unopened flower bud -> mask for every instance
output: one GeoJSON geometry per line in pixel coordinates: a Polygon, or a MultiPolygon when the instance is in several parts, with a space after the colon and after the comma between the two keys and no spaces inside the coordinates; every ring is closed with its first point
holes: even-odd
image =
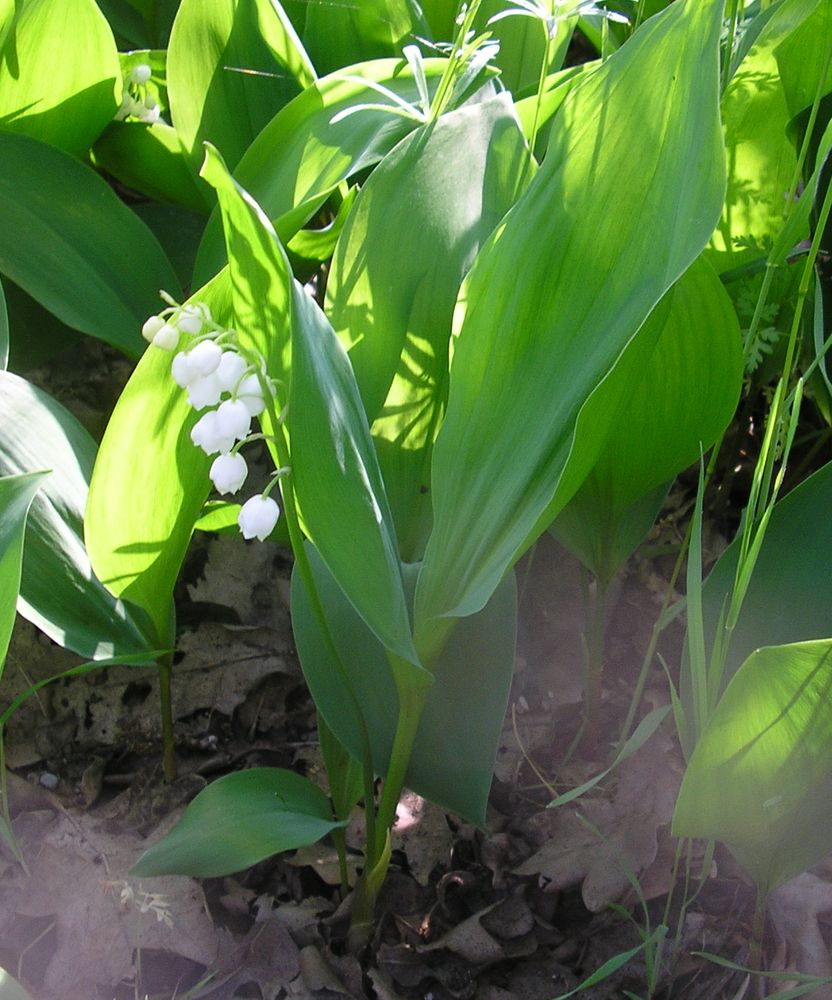
{"type": "Polygon", "coordinates": [[[258,495],[248,500],[241,508],[238,518],[238,524],[245,539],[257,538],[262,541],[266,539],[274,529],[279,517],[280,511],[277,503],[269,497],[258,495]]]}
{"type": "Polygon", "coordinates": [[[203,341],[195,346],[187,353],[188,365],[196,376],[208,376],[215,372],[219,364],[222,354],[221,348],[212,341],[203,341]]]}
{"type": "Polygon", "coordinates": [[[214,460],[209,473],[211,479],[216,489],[220,494],[235,493],[241,488],[247,476],[248,469],[244,457],[238,453],[236,454],[221,454],[214,460]]]}
{"type": "Polygon", "coordinates": [[[190,436],[193,443],[204,451],[208,456],[221,452],[228,452],[234,446],[234,438],[221,433],[218,423],[216,411],[211,410],[200,418],[191,430],[190,436]]]}
{"type": "Polygon", "coordinates": [[[223,351],[216,373],[223,391],[233,393],[244,374],[247,367],[245,359],[234,351],[223,351]]]}
{"type": "Polygon", "coordinates": [[[176,328],[166,323],[160,329],[155,335],[151,343],[156,347],[170,352],[175,351],[178,345],[180,337],[179,332],[176,328]]]}
{"type": "Polygon", "coordinates": [[[139,85],[147,83],[151,77],[152,73],[151,67],[143,62],[134,66],[131,71],[129,77],[130,83],[139,85]]]}
{"type": "Polygon", "coordinates": [[[159,121],[161,114],[161,110],[159,104],[154,102],[149,106],[145,105],[140,111],[138,115],[141,121],[147,124],[154,124],[159,121]]]}
{"type": "Polygon", "coordinates": [[[206,322],[210,320],[210,313],[206,306],[198,304],[191,304],[183,307],[175,322],[178,327],[181,331],[190,335],[195,336],[200,334],[206,322]]]}
{"type": "Polygon", "coordinates": [[[195,410],[200,410],[208,406],[213,406],[218,403],[222,392],[216,375],[213,373],[196,378],[187,385],[189,403],[195,410]]]}
{"type": "Polygon", "coordinates": [[[252,417],[259,416],[265,409],[265,403],[260,382],[257,376],[253,374],[245,378],[238,388],[236,396],[246,407],[249,413],[252,417]]]}
{"type": "Polygon", "coordinates": [[[152,342],[157,333],[166,325],[164,320],[159,315],[153,315],[146,320],[142,327],[142,335],[147,342],[152,342]]]}

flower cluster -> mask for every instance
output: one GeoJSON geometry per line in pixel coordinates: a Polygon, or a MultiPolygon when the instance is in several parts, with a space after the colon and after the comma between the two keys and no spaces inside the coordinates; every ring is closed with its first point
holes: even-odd
{"type": "Polygon", "coordinates": [[[124,80],[122,99],[120,107],[115,116],[116,121],[120,121],[130,117],[148,124],[153,124],[160,120],[160,108],[154,96],[147,91],[147,85],[152,75],[152,71],[149,65],[142,63],[134,66],[124,80]]]}
{"type": "MultiPolygon", "coordinates": [[[[266,409],[265,391],[274,394],[274,388],[266,376],[264,358],[251,356],[239,347],[235,330],[221,327],[213,319],[207,305],[198,302],[181,306],[162,293],[170,307],[145,321],[142,330],[143,337],[152,345],[175,354],[171,366],[173,380],[187,392],[190,405],[197,411],[206,411],[192,428],[191,440],[209,456],[216,455],[208,473],[216,489],[222,495],[239,492],[248,477],[248,467],[238,448],[259,435],[251,436],[251,421],[266,409]],[[191,338],[187,350],[177,352],[183,334],[191,338]]],[[[268,494],[277,481],[276,476],[263,494],[252,497],[241,507],[238,523],[244,537],[264,540],[274,529],[280,513],[278,505],[268,494]]]]}

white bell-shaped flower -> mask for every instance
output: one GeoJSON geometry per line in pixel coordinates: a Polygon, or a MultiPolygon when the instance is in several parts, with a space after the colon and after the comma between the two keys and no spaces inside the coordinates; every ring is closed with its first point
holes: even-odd
{"type": "Polygon", "coordinates": [[[223,353],[216,371],[222,390],[232,394],[245,373],[247,366],[245,359],[235,351],[227,350],[223,353]]]}
{"type": "Polygon", "coordinates": [[[180,337],[179,331],[170,324],[165,323],[154,336],[151,342],[153,346],[171,352],[175,351],[178,345],[180,337]]]}
{"type": "Polygon", "coordinates": [[[164,320],[159,315],[152,315],[144,323],[142,327],[142,335],[145,340],[151,343],[158,332],[166,325],[164,320]]]}
{"type": "Polygon", "coordinates": [[[152,74],[151,68],[148,64],[140,63],[133,67],[129,75],[129,79],[131,83],[139,85],[147,83],[150,79],[152,74]]]}
{"type": "Polygon", "coordinates": [[[217,491],[221,494],[236,493],[242,486],[247,476],[248,471],[246,462],[242,455],[237,454],[220,454],[214,461],[210,469],[209,475],[217,491]]]}
{"type": "Polygon", "coordinates": [[[259,416],[264,410],[266,405],[259,379],[254,373],[246,377],[239,386],[237,390],[236,396],[246,407],[249,413],[252,417],[259,416]]]}
{"type": "Polygon", "coordinates": [[[233,400],[229,399],[221,403],[217,410],[218,425],[223,434],[233,435],[235,440],[242,440],[249,434],[252,417],[242,400],[233,400]]]}
{"type": "Polygon", "coordinates": [[[279,517],[280,511],[278,504],[272,498],[256,495],[242,505],[238,518],[238,524],[245,539],[257,538],[262,541],[266,539],[274,529],[279,517]]]}
{"type": "Polygon", "coordinates": [[[176,324],[181,331],[193,336],[199,335],[202,331],[206,323],[210,322],[210,312],[204,304],[198,303],[195,303],[184,306],[176,320],[176,324]]]}
{"type": "Polygon", "coordinates": [[[187,352],[180,352],[174,356],[171,366],[171,373],[174,380],[181,388],[186,388],[198,377],[198,373],[192,370],[187,352]]]}
{"type": "Polygon", "coordinates": [[[197,378],[190,382],[187,387],[189,404],[198,411],[209,406],[214,406],[219,402],[222,391],[215,373],[211,373],[197,378]]]}
{"type": "Polygon", "coordinates": [[[221,452],[229,452],[235,443],[234,438],[221,432],[215,410],[211,410],[200,418],[191,430],[190,436],[193,443],[200,448],[209,456],[221,452]]]}
{"type": "Polygon", "coordinates": [[[221,360],[222,350],[217,344],[207,339],[195,345],[187,354],[189,366],[196,376],[208,376],[215,372],[221,360]]]}

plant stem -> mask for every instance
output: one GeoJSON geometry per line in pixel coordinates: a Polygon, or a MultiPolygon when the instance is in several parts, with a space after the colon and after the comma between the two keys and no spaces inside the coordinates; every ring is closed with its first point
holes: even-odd
{"type": "Polygon", "coordinates": [[[584,588],[586,612],[585,649],[585,707],[586,727],[583,739],[583,748],[591,751],[596,747],[599,734],[604,658],[604,636],[606,620],[606,607],[607,587],[597,577],[588,582],[584,576],[585,582],[584,588]]]}
{"type": "Polygon", "coordinates": [[[172,653],[167,653],[157,660],[160,694],[160,706],[163,748],[163,768],[165,781],[169,783],[176,779],[177,771],[175,755],[172,707],[171,685],[172,679],[172,653]]]}
{"type": "MultiPolygon", "coordinates": [[[[767,893],[759,885],[757,888],[750,946],[749,967],[754,972],[762,972],[762,950],[765,927],[767,900],[767,893]]],[[[755,992],[758,1000],[763,1000],[765,993],[765,978],[757,975],[755,992]]]]}

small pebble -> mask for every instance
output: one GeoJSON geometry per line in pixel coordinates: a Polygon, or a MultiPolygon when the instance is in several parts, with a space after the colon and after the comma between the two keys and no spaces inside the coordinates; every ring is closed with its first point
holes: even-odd
{"type": "Polygon", "coordinates": [[[41,786],[49,790],[55,790],[60,782],[60,778],[56,775],[50,772],[42,772],[39,777],[38,781],[41,786]]]}

